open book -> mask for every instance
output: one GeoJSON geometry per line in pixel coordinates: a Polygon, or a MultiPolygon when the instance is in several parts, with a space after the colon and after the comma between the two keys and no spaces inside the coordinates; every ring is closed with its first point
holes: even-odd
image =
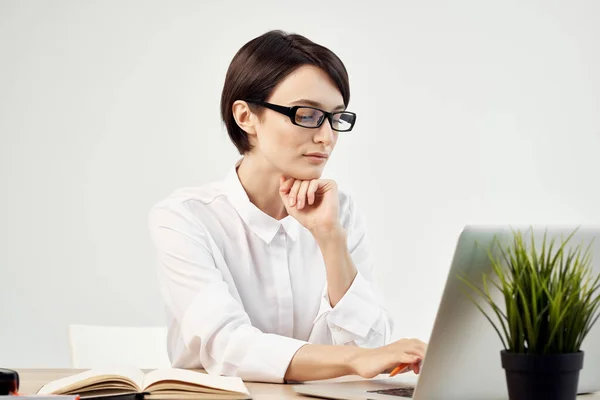
{"type": "Polygon", "coordinates": [[[145,393],[145,399],[207,399],[239,400],[251,399],[250,393],[242,380],[237,377],[230,377],[218,376],[190,370],[171,368],[159,369],[146,373],[138,369],[122,366],[112,368],[100,369],[93,369],[71,376],[53,381],[45,385],[38,391],[38,395],[63,394],[78,394],[81,398],[130,393],[145,393]]]}

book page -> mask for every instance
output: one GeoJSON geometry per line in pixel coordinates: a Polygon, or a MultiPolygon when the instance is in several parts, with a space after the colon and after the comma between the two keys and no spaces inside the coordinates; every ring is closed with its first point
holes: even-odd
{"type": "Polygon", "coordinates": [[[144,396],[144,400],[250,400],[252,396],[248,395],[230,392],[222,392],[219,394],[191,393],[165,393],[161,391],[159,394],[150,394],[144,396]]]}
{"type": "MultiPolygon", "coordinates": [[[[192,385],[198,387],[203,387],[217,389],[224,391],[240,393],[249,395],[249,391],[240,377],[228,377],[212,375],[205,373],[188,370],[173,368],[166,369],[158,369],[151,372],[147,373],[144,379],[143,386],[143,391],[152,391],[151,386],[160,382],[168,383],[169,387],[175,390],[179,389],[186,390],[186,386],[192,385]]],[[[160,385],[162,390],[164,385],[160,385]]]]}
{"type": "Polygon", "coordinates": [[[53,381],[43,386],[37,393],[41,395],[56,394],[63,394],[70,393],[95,384],[101,383],[105,383],[110,386],[109,382],[118,382],[117,388],[125,384],[135,391],[141,391],[141,389],[144,377],[144,373],[140,370],[132,367],[124,366],[109,367],[111,368],[94,369],[53,381]]]}

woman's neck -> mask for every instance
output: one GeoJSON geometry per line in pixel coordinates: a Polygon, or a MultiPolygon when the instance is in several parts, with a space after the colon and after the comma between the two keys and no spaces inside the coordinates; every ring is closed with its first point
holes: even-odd
{"type": "Polygon", "coordinates": [[[237,170],[238,177],[251,202],[262,211],[273,218],[278,220],[282,219],[288,215],[282,202],[279,192],[281,172],[277,171],[265,160],[256,155],[245,155],[240,164],[237,170]]]}

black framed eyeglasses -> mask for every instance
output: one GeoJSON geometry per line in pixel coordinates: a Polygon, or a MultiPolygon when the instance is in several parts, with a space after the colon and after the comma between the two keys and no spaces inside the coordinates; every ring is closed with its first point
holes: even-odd
{"type": "Polygon", "coordinates": [[[318,108],[307,106],[297,106],[289,107],[272,104],[267,102],[246,100],[246,102],[262,106],[282,114],[288,116],[293,124],[299,126],[312,129],[319,128],[326,119],[329,120],[332,129],[339,132],[347,132],[351,131],[356,121],[356,114],[352,112],[342,111],[327,112],[318,108]]]}

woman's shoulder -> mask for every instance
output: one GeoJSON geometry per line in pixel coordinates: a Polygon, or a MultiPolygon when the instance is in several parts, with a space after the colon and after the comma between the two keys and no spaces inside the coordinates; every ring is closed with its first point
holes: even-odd
{"type": "Polygon", "coordinates": [[[224,195],[225,191],[221,182],[213,182],[198,186],[190,186],[177,188],[153,205],[151,209],[162,208],[178,208],[190,203],[209,204],[216,200],[219,197],[224,195]]]}
{"type": "Polygon", "coordinates": [[[339,209],[339,213],[342,225],[346,228],[349,228],[355,225],[357,219],[360,218],[360,212],[357,207],[355,197],[350,190],[342,188],[338,186],[339,209]]]}
{"type": "Polygon", "coordinates": [[[218,203],[222,203],[226,193],[225,188],[222,182],[218,181],[209,183],[199,186],[191,186],[178,188],[151,206],[148,217],[151,225],[161,225],[172,224],[176,221],[184,222],[189,225],[190,224],[202,226],[211,219],[215,211],[214,206],[221,208],[218,203]]]}
{"type": "Polygon", "coordinates": [[[346,189],[338,186],[338,191],[339,205],[340,215],[344,215],[342,214],[349,212],[351,207],[352,207],[353,197],[350,192],[346,189]]]}
{"type": "Polygon", "coordinates": [[[208,204],[212,202],[220,196],[225,194],[222,182],[212,182],[199,186],[190,186],[177,188],[155,204],[155,206],[162,206],[184,204],[187,202],[198,202],[208,204]]]}

